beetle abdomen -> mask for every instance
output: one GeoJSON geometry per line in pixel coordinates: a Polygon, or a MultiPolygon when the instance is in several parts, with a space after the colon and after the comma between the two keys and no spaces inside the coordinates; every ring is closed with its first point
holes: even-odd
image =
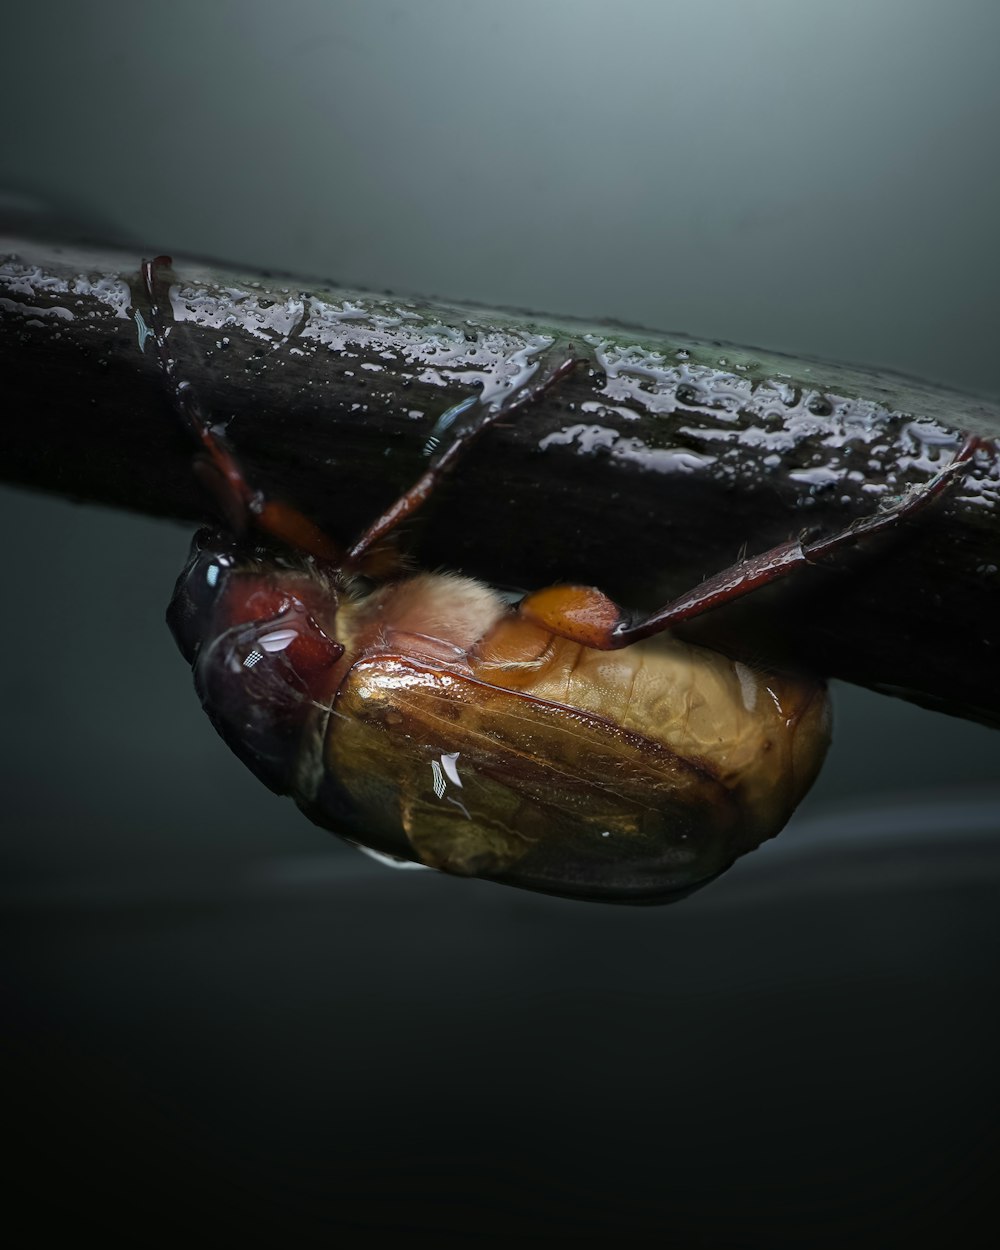
{"type": "Polygon", "coordinates": [[[738,855],[778,832],[814,781],[829,745],[830,716],[824,683],[814,679],[757,671],[722,654],[666,635],[616,651],[603,651],[577,645],[515,618],[500,624],[476,652],[475,672],[494,683],[590,713],[661,745],[710,774],[735,796],[742,816],[738,855]]]}
{"type": "MultiPolygon", "coordinates": [[[[641,691],[661,677],[651,651],[636,646],[614,657],[584,650],[552,638],[542,661],[503,669],[510,681],[486,657],[466,668],[395,655],[377,655],[356,664],[343,684],[325,734],[326,780],[308,809],[312,817],[370,847],[454,873],[486,877],[561,894],[611,898],[674,893],[713,876],[780,826],[759,834],[757,818],[716,757],[685,755],[649,722],[658,699],[641,691]],[[604,664],[604,675],[597,686],[588,668],[604,664]]],[[[693,709],[673,720],[693,724],[698,718],[693,709]]]]}

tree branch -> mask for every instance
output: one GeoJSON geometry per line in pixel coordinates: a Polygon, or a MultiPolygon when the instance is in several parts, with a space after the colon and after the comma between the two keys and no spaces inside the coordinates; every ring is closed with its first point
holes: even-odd
{"type": "MultiPolygon", "coordinates": [[[[804,530],[832,533],[910,485],[922,483],[953,454],[963,430],[1000,438],[1000,409],[986,402],[891,376],[614,326],[597,327],[357,292],[183,262],[175,264],[170,347],[205,408],[216,415],[256,483],[299,506],[343,543],[351,540],[427,467],[422,451],[441,412],[469,395],[498,396],[550,345],[573,350],[588,363],[507,424],[499,421],[444,484],[407,535],[417,562],[462,570],[506,587],[535,588],[557,581],[590,582],[627,605],[650,610],[733,561],[745,545],[751,555],[804,530]]],[[[136,255],[0,238],[0,342],[7,416],[2,478],[10,482],[183,520],[205,517],[207,503],[191,471],[192,444],[171,406],[151,344],[142,344],[148,315],[136,255]]],[[[820,568],[690,624],[685,632],[757,663],[798,665],[1000,725],[1000,469],[985,454],[944,500],[897,535],[874,541],[836,569],[820,568]]]]}

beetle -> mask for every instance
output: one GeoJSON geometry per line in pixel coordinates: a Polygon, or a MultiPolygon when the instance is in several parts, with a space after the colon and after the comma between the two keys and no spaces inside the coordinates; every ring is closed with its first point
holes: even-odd
{"type": "Polygon", "coordinates": [[[311,820],[388,863],[410,863],[568,897],[619,902],[669,902],[707,883],[783,827],[819,772],[831,736],[826,683],[812,675],[766,672],[671,635],[671,628],[897,526],[937,498],[984,442],[973,435],[925,486],[825,538],[789,541],[726,569],[648,616],[632,617],[593,586],[557,586],[530,593],[514,605],[485,583],[450,572],[406,572],[392,542],[400,524],[426,503],[476,438],[539,401],[581,362],[572,344],[552,348],[530,377],[496,403],[467,400],[442,414],[425,448],[427,472],[344,551],[295,507],[254,489],[220,427],[214,426],[188,382],[177,377],[163,312],[166,256],[142,265],[152,338],[176,408],[200,444],[195,469],[214,493],[228,525],[199,531],[167,612],[169,625],[193,671],[198,694],[216,729],[247,766],[275,792],[290,795],[311,820]]]}

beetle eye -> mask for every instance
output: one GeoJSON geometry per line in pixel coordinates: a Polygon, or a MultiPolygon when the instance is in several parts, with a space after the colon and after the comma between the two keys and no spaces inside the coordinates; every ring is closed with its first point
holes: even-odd
{"type": "Polygon", "coordinates": [[[167,615],[168,624],[180,649],[189,663],[193,663],[214,619],[216,604],[224,591],[233,560],[232,556],[218,549],[218,538],[209,531],[201,531],[194,537],[187,565],[178,579],[167,615]]]}

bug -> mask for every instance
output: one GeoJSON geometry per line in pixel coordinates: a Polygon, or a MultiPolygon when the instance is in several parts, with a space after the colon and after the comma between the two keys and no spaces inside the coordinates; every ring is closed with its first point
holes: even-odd
{"type": "Polygon", "coordinates": [[[274,791],[290,795],[310,819],[376,856],[569,897],[624,902],[668,902],[708,882],[781,829],[816,777],[830,741],[830,713],[825,683],[813,675],[765,672],[672,636],[671,628],[897,526],[938,497],[983,443],[972,436],[925,487],[825,538],[790,541],[729,567],[648,616],[630,616],[595,587],[557,586],[530,593],[513,605],[488,585],[453,573],[406,572],[389,545],[400,524],[427,502],[473,441],[541,399],[580,363],[570,344],[542,360],[533,377],[491,406],[469,399],[443,413],[426,445],[428,470],[344,551],[295,507],[253,489],[221,429],[213,426],[189,383],[177,377],[162,312],[165,256],[142,264],[152,335],[175,406],[201,446],[195,469],[216,495],[228,527],[199,531],[167,615],[211,722],[238,756],[274,791]]]}

